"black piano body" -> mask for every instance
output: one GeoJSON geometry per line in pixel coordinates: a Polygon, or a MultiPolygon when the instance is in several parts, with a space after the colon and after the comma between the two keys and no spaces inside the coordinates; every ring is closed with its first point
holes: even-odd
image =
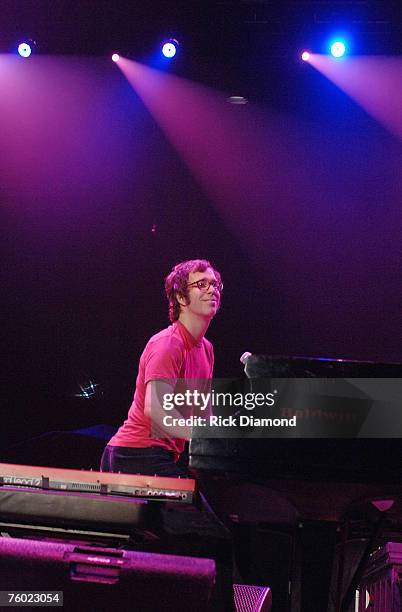
{"type": "MultiPolygon", "coordinates": [[[[299,545],[293,547],[293,565],[291,571],[292,591],[289,596],[287,609],[282,605],[283,612],[324,612],[328,610],[348,610],[341,598],[350,595],[345,587],[344,592],[336,595],[337,601],[329,608],[329,594],[333,560],[342,528],[354,507],[365,508],[373,501],[382,498],[394,498],[394,520],[399,521],[400,504],[398,500],[402,482],[400,437],[386,439],[378,438],[339,439],[328,437],[311,439],[297,438],[258,438],[206,439],[201,437],[193,439],[190,444],[190,467],[202,484],[216,510],[228,523],[243,524],[268,524],[290,529],[299,545]]],[[[261,378],[339,378],[402,379],[402,364],[384,364],[344,360],[258,356],[254,355],[247,360],[245,371],[251,381],[261,378]]]]}

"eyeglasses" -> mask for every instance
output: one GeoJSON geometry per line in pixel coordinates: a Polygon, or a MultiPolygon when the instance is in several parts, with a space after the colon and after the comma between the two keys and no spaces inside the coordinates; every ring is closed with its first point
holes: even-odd
{"type": "Polygon", "coordinates": [[[213,279],[214,280],[209,280],[205,278],[199,280],[192,283],[187,284],[187,287],[197,286],[197,288],[201,291],[208,291],[211,285],[214,289],[216,289],[221,293],[223,289],[223,283],[220,281],[213,279]]]}

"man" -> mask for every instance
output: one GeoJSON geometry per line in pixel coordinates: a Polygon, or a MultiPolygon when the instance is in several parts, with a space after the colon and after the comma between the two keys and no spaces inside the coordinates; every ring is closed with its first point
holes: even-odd
{"type": "MultiPolygon", "coordinates": [[[[102,458],[101,471],[107,471],[176,477],[188,475],[176,463],[185,446],[185,439],[174,437],[174,429],[166,428],[156,437],[155,428],[160,431],[161,423],[158,416],[164,412],[161,397],[165,393],[174,393],[177,380],[208,380],[212,378],[214,357],[212,345],[205,337],[209,324],[219,309],[222,290],[221,276],[208,261],[196,259],[177,264],[165,280],[165,289],[169,304],[169,315],[172,325],[152,337],[141,355],[134,399],[126,420],[105,448],[102,458]]],[[[232,588],[232,546],[229,532],[214,514],[200,491],[201,511],[193,507],[192,511],[176,506],[175,512],[160,505],[161,525],[156,551],[212,558],[216,561],[217,574],[212,603],[212,611],[223,612],[233,609],[232,588]]]]}
{"type": "Polygon", "coordinates": [[[176,463],[185,446],[185,439],[173,437],[174,429],[160,431],[160,420],[155,418],[162,413],[161,396],[168,392],[173,392],[176,379],[211,379],[213,371],[213,346],[205,337],[209,324],[219,309],[222,289],[221,276],[208,261],[197,259],[182,262],[176,265],[165,280],[165,290],[169,305],[169,315],[172,325],[152,337],[147,344],[140,360],[134,399],[125,422],[109,442],[104,451],[101,464],[101,471],[107,471],[178,477],[187,475],[176,463]],[[159,435],[155,436],[155,425],[159,430],[159,435]],[[155,391],[156,380],[158,393],[155,391]]]}

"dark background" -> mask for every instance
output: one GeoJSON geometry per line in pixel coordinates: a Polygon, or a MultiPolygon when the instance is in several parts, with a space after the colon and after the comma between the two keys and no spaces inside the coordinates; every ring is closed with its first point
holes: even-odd
{"type": "MultiPolygon", "coordinates": [[[[350,32],[356,54],[400,55],[400,35],[397,2],[349,2],[185,2],[2,1],[1,49],[1,88],[0,197],[4,232],[2,266],[4,348],[1,447],[52,430],[85,427],[101,423],[118,425],[125,416],[134,388],[138,359],[149,337],[167,324],[167,306],[163,291],[163,278],[177,261],[197,257],[208,258],[221,272],[225,285],[222,307],[207,335],[215,346],[216,376],[240,377],[239,356],[244,352],[401,362],[401,202],[401,142],[321,74],[298,60],[298,52],[305,46],[322,53],[330,32],[342,29],[350,32]],[[243,181],[248,199],[216,201],[192,172],[117,67],[109,61],[114,50],[129,58],[154,65],[160,39],[171,34],[181,41],[178,60],[162,69],[229,95],[242,95],[250,102],[244,107],[227,106],[232,122],[255,105],[270,125],[278,125],[277,142],[268,143],[264,155],[258,157],[268,181],[253,199],[253,178],[240,166],[224,177],[227,182],[243,181]],[[16,41],[27,34],[37,41],[37,54],[25,63],[5,55],[14,49],[16,41]],[[97,385],[87,398],[81,394],[91,381],[97,385]]],[[[252,151],[244,150],[244,159],[252,159],[252,151]]]]}

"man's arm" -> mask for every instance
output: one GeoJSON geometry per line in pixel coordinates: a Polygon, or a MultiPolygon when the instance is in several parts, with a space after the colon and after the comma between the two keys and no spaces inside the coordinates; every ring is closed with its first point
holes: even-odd
{"type": "Polygon", "coordinates": [[[148,382],[146,386],[144,412],[145,416],[151,420],[151,435],[155,438],[161,438],[172,437],[186,439],[191,438],[191,427],[187,426],[173,425],[175,419],[182,419],[185,417],[175,408],[166,410],[166,397],[172,397],[174,394],[174,387],[170,381],[164,380],[153,380],[148,382]]]}

